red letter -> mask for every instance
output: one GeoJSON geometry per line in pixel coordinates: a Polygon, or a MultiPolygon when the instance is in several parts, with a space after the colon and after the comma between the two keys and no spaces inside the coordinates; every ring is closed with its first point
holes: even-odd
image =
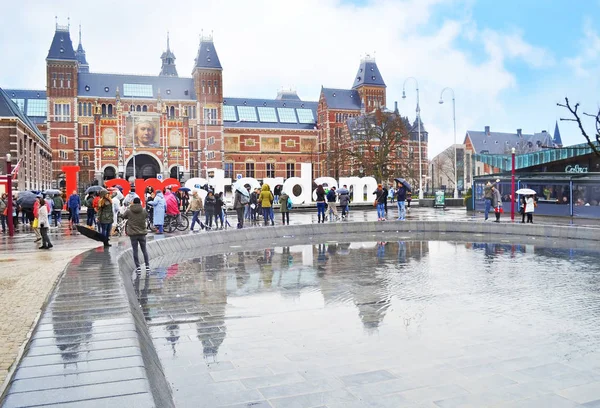
{"type": "Polygon", "coordinates": [[[112,187],[117,186],[117,185],[122,187],[122,194],[125,195],[129,194],[130,190],[130,186],[128,182],[126,180],[122,179],[112,179],[105,182],[105,187],[109,188],[112,187]]]}
{"type": "Polygon", "coordinates": [[[136,192],[144,205],[144,198],[146,189],[148,186],[153,187],[154,191],[159,190],[163,190],[169,186],[173,192],[177,191],[181,185],[177,179],[171,178],[165,179],[164,181],[160,181],[155,178],[150,178],[146,180],[142,179],[136,179],[135,184],[136,192]]]}
{"type": "Polygon", "coordinates": [[[62,166],[62,170],[65,174],[67,197],[73,192],[77,190],[77,175],[80,169],[80,166],[62,166]]]}

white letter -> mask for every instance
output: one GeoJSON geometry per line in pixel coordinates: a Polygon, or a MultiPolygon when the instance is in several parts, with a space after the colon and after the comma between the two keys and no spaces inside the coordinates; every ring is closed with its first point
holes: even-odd
{"type": "Polygon", "coordinates": [[[312,180],[311,181],[312,169],[312,165],[309,163],[301,163],[301,177],[292,177],[287,179],[283,184],[283,191],[289,196],[295,206],[296,205],[311,202],[312,180]],[[300,184],[302,191],[299,196],[295,196],[293,192],[293,187],[300,184]]]}

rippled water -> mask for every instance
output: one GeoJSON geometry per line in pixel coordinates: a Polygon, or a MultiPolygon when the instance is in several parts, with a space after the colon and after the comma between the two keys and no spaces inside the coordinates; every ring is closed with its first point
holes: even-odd
{"type": "Polygon", "coordinates": [[[391,242],[333,242],[223,254],[193,259],[155,270],[149,279],[136,282],[140,301],[178,406],[318,407],[419,406],[426,403],[447,406],[552,406],[555,400],[577,401],[571,388],[600,381],[600,302],[600,257],[598,253],[520,245],[431,241],[395,241],[391,242]]]}

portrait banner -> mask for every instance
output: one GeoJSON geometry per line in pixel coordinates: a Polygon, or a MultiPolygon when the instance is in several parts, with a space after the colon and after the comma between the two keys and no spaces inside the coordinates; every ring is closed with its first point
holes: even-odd
{"type": "Polygon", "coordinates": [[[160,117],[157,115],[135,115],[127,117],[126,121],[125,138],[125,143],[127,147],[135,147],[136,149],[151,148],[160,148],[160,117]]]}

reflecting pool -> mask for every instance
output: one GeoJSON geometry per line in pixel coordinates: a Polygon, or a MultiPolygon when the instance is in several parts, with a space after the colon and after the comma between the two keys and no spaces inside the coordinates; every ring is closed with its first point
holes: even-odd
{"type": "Polygon", "coordinates": [[[373,242],[327,242],[250,251],[232,248],[230,253],[192,258],[171,265],[155,267],[148,279],[136,280],[135,286],[141,306],[178,407],[347,407],[549,407],[600,406],[600,253],[517,244],[472,243],[444,241],[389,241],[373,242]]]}

